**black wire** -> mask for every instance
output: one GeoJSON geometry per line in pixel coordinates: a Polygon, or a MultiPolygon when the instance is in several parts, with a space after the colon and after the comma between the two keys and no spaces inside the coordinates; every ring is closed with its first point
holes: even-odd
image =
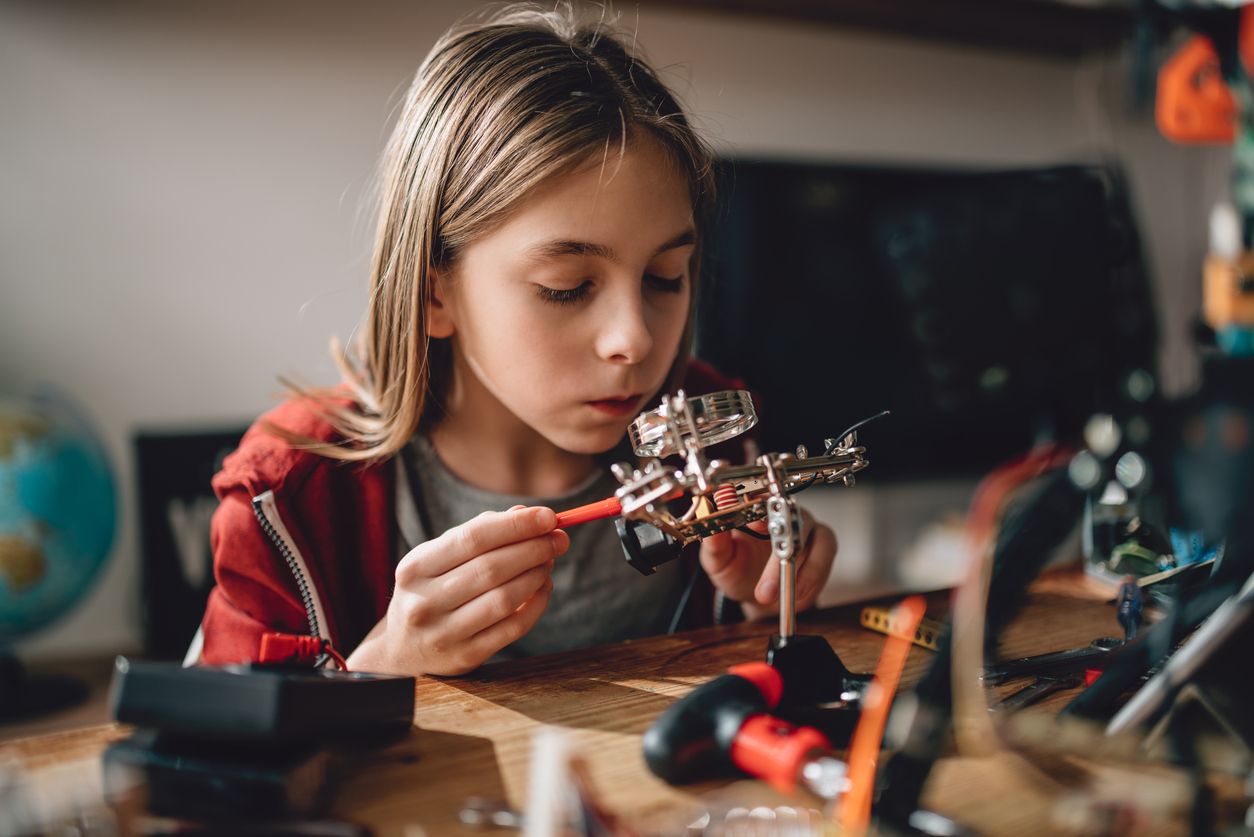
{"type": "Polygon", "coordinates": [[[789,495],[795,495],[814,485],[818,478],[818,474],[816,473],[811,475],[810,479],[802,485],[789,491],[789,495]]]}
{"type": "Polygon", "coordinates": [[[768,534],[760,533],[752,529],[747,525],[739,527],[737,527],[739,531],[743,532],[757,539],[767,541],[771,540],[771,538],[768,534]]]}
{"type": "Polygon", "coordinates": [[[699,563],[694,562],[693,570],[687,583],[685,589],[677,606],[666,634],[674,634],[677,630],[694,588],[697,579],[701,572],[699,563]]]}
{"type": "Polygon", "coordinates": [[[842,440],[855,431],[873,420],[889,415],[891,411],[885,410],[881,412],[868,417],[856,423],[837,436],[832,439],[832,444],[825,449],[824,455],[830,455],[836,448],[842,440]]]}

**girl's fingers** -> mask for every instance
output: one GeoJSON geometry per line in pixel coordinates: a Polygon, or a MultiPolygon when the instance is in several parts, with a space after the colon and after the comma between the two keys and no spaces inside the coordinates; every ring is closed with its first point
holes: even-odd
{"type": "Polygon", "coordinates": [[[733,541],[732,533],[728,531],[712,535],[702,541],[700,553],[700,563],[712,580],[717,576],[723,573],[735,558],[735,545],[733,541]]]}
{"type": "Polygon", "coordinates": [[[506,545],[534,538],[552,531],[556,525],[556,515],[550,508],[532,507],[502,512],[486,512],[459,526],[450,529],[438,537],[417,547],[402,559],[396,570],[397,584],[408,584],[419,578],[436,578],[474,558],[506,545]]]}
{"type": "MultiPolygon", "coordinates": [[[[771,552],[753,592],[754,600],[761,605],[768,606],[776,604],[779,596],[780,582],[780,563],[771,552]]],[[[795,560],[795,577],[799,585],[795,588],[798,600],[803,567],[807,564],[812,547],[812,541],[816,528],[812,517],[805,510],[801,510],[802,518],[801,549],[795,560]]]]}
{"type": "MultiPolygon", "coordinates": [[[[702,540],[699,558],[703,568],[713,584],[730,598],[736,601],[743,601],[751,595],[761,567],[763,544],[742,533],[724,532],[702,540]]],[[[769,554],[769,544],[764,550],[769,554]]]]}
{"type": "Polygon", "coordinates": [[[838,546],[834,530],[824,525],[820,525],[815,528],[804,566],[799,569],[797,580],[797,599],[798,609],[804,609],[814,602],[826,583],[833,565],[838,546]]]}
{"type": "Polygon", "coordinates": [[[500,650],[528,633],[546,610],[553,588],[552,578],[546,578],[538,590],[506,617],[480,631],[468,640],[467,645],[471,654],[484,661],[500,650]]]}
{"type": "Polygon", "coordinates": [[[502,587],[526,572],[549,563],[569,548],[569,536],[562,530],[553,530],[546,535],[507,545],[478,556],[456,567],[444,576],[432,582],[447,610],[451,611],[502,587]]]}
{"type": "Polygon", "coordinates": [[[446,624],[449,635],[460,637],[471,637],[507,618],[532,597],[547,583],[551,581],[551,564],[547,563],[525,572],[476,598],[451,613],[446,624]]]}

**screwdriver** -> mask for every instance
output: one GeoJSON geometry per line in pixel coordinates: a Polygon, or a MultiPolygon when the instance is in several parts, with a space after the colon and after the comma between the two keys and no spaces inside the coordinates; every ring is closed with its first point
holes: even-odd
{"type": "MultiPolygon", "coordinates": [[[[557,528],[563,528],[610,517],[616,516],[622,513],[621,503],[616,495],[608,498],[557,513],[557,528]]],[[[682,497],[684,493],[682,488],[678,488],[660,499],[660,503],[682,497]]]]}
{"type": "Polygon", "coordinates": [[[622,510],[621,504],[617,496],[608,498],[558,513],[557,518],[557,528],[562,528],[596,520],[619,515],[622,510]]]}
{"type": "Polygon", "coordinates": [[[848,789],[846,764],[830,755],[832,747],[826,736],[814,727],[798,727],[770,715],[784,693],[782,674],[764,661],[733,666],[727,673],[704,684],[667,709],[642,738],[645,760],[653,773],[671,784],[689,782],[726,774],[734,768],[763,779],[782,792],[790,793],[800,784],[822,799],[837,799],[848,789]]]}

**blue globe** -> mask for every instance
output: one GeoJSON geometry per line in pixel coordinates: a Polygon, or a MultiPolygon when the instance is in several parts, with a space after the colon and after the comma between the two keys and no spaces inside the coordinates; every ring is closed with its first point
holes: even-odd
{"type": "Polygon", "coordinates": [[[31,635],[69,612],[89,589],[107,559],[115,532],[116,496],[110,469],[103,447],[87,423],[67,400],[50,394],[20,399],[0,399],[0,652],[11,648],[18,639],[31,635]]]}

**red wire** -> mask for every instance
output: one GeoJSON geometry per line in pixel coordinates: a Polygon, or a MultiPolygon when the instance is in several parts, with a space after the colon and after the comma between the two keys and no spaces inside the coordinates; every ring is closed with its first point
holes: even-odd
{"type": "Polygon", "coordinates": [[[838,810],[841,834],[864,835],[869,823],[875,775],[885,727],[900,677],[911,648],[913,636],[925,613],[926,601],[921,595],[912,595],[901,602],[894,610],[892,623],[899,627],[886,638],[873,680],[866,694],[861,715],[852,736],[848,759],[850,789],[838,810]]]}
{"type": "Polygon", "coordinates": [[[997,467],[984,478],[977,487],[972,500],[967,526],[972,544],[980,548],[992,534],[1007,497],[1018,487],[1047,472],[1065,465],[1071,457],[1071,450],[1053,443],[1037,447],[1020,457],[1008,461],[997,467]]]}
{"type": "Polygon", "coordinates": [[[264,663],[301,662],[314,663],[324,654],[331,657],[343,671],[349,671],[345,659],[331,644],[329,640],[317,636],[290,634],[272,632],[262,636],[258,661],[264,663]]]}
{"type": "Polygon", "coordinates": [[[323,642],[322,650],[331,656],[338,665],[341,670],[346,672],[349,670],[344,657],[339,652],[334,649],[329,640],[323,642]]]}

